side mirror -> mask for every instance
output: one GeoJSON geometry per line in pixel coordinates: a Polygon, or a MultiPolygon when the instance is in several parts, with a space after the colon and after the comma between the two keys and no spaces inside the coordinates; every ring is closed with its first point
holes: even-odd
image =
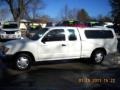
{"type": "Polygon", "coordinates": [[[46,42],[47,41],[43,38],[41,42],[45,44],[46,42]]]}
{"type": "Polygon", "coordinates": [[[51,35],[49,35],[45,36],[42,40],[42,41],[44,44],[48,41],[50,41],[51,37],[51,35]]]}

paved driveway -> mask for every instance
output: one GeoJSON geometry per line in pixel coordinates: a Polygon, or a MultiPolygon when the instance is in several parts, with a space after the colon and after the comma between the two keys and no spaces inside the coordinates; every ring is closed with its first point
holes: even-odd
{"type": "MultiPolygon", "coordinates": [[[[105,60],[104,60],[103,64],[99,65],[90,64],[89,62],[83,60],[74,60],[66,61],[66,60],[58,62],[43,62],[33,66],[30,71],[19,71],[13,70],[7,67],[1,62],[0,65],[0,90],[42,90],[94,90],[102,88],[102,89],[107,90],[114,90],[112,89],[118,90],[116,89],[120,90],[120,54],[118,53],[115,54],[106,56],[105,60]]],[[[120,46],[118,46],[118,50],[120,50],[120,46]]]]}

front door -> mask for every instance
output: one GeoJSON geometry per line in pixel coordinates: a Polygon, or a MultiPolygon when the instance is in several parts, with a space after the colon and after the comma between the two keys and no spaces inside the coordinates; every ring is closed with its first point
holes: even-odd
{"type": "Polygon", "coordinates": [[[40,50],[38,50],[40,54],[39,56],[39,60],[57,60],[65,58],[65,56],[64,56],[66,52],[66,39],[65,30],[63,29],[54,29],[56,30],[51,30],[43,37],[41,41],[42,43],[40,46],[40,50]]]}

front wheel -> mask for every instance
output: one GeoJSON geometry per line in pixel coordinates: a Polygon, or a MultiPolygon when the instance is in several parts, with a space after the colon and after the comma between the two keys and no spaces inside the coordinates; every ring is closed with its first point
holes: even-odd
{"type": "Polygon", "coordinates": [[[101,64],[104,59],[105,55],[104,51],[100,50],[96,50],[98,51],[94,51],[91,57],[91,59],[93,62],[93,63],[97,64],[101,64]]]}
{"type": "Polygon", "coordinates": [[[25,54],[19,54],[15,56],[14,60],[15,68],[19,70],[25,70],[30,69],[31,65],[31,57],[29,55],[25,54]]]}

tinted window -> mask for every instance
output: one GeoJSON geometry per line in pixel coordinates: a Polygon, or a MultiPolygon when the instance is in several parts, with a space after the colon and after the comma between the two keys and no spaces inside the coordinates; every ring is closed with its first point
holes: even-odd
{"type": "Polygon", "coordinates": [[[85,34],[87,38],[91,38],[98,39],[96,38],[101,39],[113,38],[113,34],[112,31],[106,30],[87,30],[86,29],[85,34]]]}
{"type": "Polygon", "coordinates": [[[7,24],[3,25],[4,30],[5,29],[9,29],[18,28],[18,25],[16,24],[7,24]]]}
{"type": "Polygon", "coordinates": [[[75,36],[75,31],[71,29],[67,30],[69,31],[69,34],[68,39],[71,41],[73,41],[77,39],[76,34],[75,36]]]}
{"type": "Polygon", "coordinates": [[[43,28],[39,25],[40,26],[32,26],[28,27],[30,31],[31,30],[32,31],[41,29],[43,28]]]}
{"type": "Polygon", "coordinates": [[[37,33],[32,37],[29,39],[36,40],[37,40],[43,36],[44,34],[49,28],[44,28],[40,30],[37,31],[39,32],[35,32],[37,33]]]}
{"type": "Polygon", "coordinates": [[[72,25],[79,24],[79,22],[77,21],[63,21],[62,25],[72,25]]]}
{"type": "Polygon", "coordinates": [[[112,28],[113,28],[113,25],[109,25],[105,27],[112,28]]]}
{"type": "Polygon", "coordinates": [[[47,41],[64,41],[65,40],[65,36],[64,31],[63,29],[56,29],[58,30],[53,30],[48,33],[43,39],[42,41],[44,42],[47,41]]]}

